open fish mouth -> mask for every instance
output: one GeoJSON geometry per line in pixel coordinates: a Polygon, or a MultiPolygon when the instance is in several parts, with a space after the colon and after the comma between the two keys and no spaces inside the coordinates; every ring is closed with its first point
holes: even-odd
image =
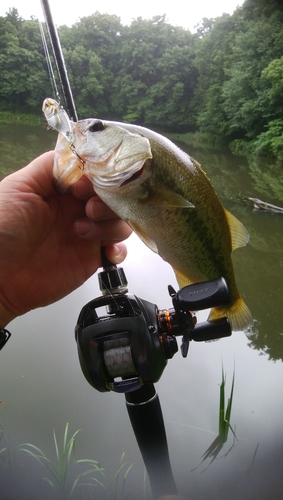
{"type": "Polygon", "coordinates": [[[144,162],[143,166],[130,177],[121,184],[120,187],[122,187],[127,186],[127,185],[132,183],[140,179],[140,178],[144,172],[145,168],[145,164],[144,162]]]}
{"type": "Polygon", "coordinates": [[[123,187],[140,179],[145,170],[144,168],[146,161],[152,156],[143,150],[134,154],[129,154],[129,150],[125,155],[125,145],[123,139],[111,152],[108,156],[100,160],[92,159],[86,159],[86,164],[93,183],[96,187],[107,189],[113,189],[123,187]]]}
{"type": "Polygon", "coordinates": [[[114,172],[112,171],[111,175],[105,173],[105,175],[98,175],[97,172],[93,178],[93,182],[95,186],[102,188],[112,189],[116,188],[123,187],[134,182],[134,181],[139,180],[143,173],[144,169],[145,159],[143,158],[137,161],[129,167],[131,168],[124,171],[118,171],[114,172]]]}

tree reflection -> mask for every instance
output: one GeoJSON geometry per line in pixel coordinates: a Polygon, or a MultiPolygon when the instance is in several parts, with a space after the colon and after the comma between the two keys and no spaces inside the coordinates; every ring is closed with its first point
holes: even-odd
{"type": "MultiPolygon", "coordinates": [[[[263,212],[246,205],[242,202],[243,196],[258,197],[267,202],[283,206],[283,182],[282,169],[276,164],[262,158],[245,159],[234,156],[229,153],[201,150],[193,150],[189,153],[201,163],[226,208],[232,212],[246,227],[250,234],[250,240],[247,246],[243,249],[236,250],[232,255],[238,287],[252,313],[255,320],[254,326],[246,332],[250,347],[259,350],[261,354],[266,354],[272,360],[283,360],[282,292],[283,288],[283,235],[282,230],[283,214],[263,212]]],[[[191,149],[186,146],[186,150],[191,149]]]]}
{"type": "Polygon", "coordinates": [[[270,360],[283,360],[283,336],[282,313],[283,258],[282,253],[282,236],[281,229],[283,221],[281,214],[261,213],[255,212],[251,210],[244,222],[250,231],[251,237],[250,242],[243,252],[234,252],[233,259],[240,289],[244,295],[255,320],[254,326],[246,332],[249,342],[249,346],[258,350],[263,354],[267,354],[270,360]]]}

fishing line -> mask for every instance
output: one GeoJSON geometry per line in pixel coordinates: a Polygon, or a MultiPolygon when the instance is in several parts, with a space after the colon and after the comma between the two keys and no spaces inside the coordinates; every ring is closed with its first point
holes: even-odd
{"type": "MultiPolygon", "coordinates": [[[[109,288],[104,280],[101,280],[101,283],[106,291],[108,296],[110,296],[113,301],[114,305],[115,304],[116,310],[117,312],[120,308],[118,303],[115,299],[114,295],[112,293],[110,288],[109,288]]],[[[101,250],[102,250],[106,247],[102,247],[101,250]]]]}
{"type": "Polygon", "coordinates": [[[41,0],[41,3],[45,20],[49,35],[51,45],[56,65],[62,91],[63,96],[66,106],[66,110],[71,120],[77,122],[78,118],[75,105],[73,96],[68,76],[64,58],[61,45],[56,27],[53,20],[48,0],[41,0]]]}
{"type": "Polygon", "coordinates": [[[51,83],[52,90],[54,97],[59,103],[60,105],[60,97],[53,69],[49,51],[47,43],[42,24],[38,18],[39,27],[42,41],[42,42],[46,60],[49,75],[51,83]]]}
{"type": "MultiPolygon", "coordinates": [[[[48,0],[41,0],[41,4],[47,28],[55,62],[62,92],[64,100],[66,104],[66,110],[70,119],[74,122],[78,122],[78,117],[74,100],[73,95],[68,76],[64,58],[60,41],[56,27],[53,20],[48,0]]],[[[106,247],[102,247],[102,262],[103,266],[106,265],[106,260],[104,251],[106,247]]],[[[79,157],[75,151],[73,150],[82,164],[82,168],[84,168],[84,161],[79,157]]],[[[55,81],[54,74],[51,66],[52,80],[55,81]]],[[[57,86],[55,91],[58,96],[57,86]]],[[[49,59],[51,65],[50,55],[47,59],[49,59]]],[[[60,102],[60,96],[59,98],[59,104],[60,102]]],[[[45,44],[47,48],[46,41],[45,44]]]]}

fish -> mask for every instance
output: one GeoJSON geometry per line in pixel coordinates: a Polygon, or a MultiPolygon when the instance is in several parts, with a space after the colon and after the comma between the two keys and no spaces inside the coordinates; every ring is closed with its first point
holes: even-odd
{"type": "Polygon", "coordinates": [[[252,315],[237,287],[230,253],[237,248],[246,245],[249,239],[249,234],[243,224],[222,205],[208,177],[198,162],[167,138],[149,129],[131,124],[89,118],[72,123],[73,149],[63,135],[59,134],[55,150],[53,173],[55,185],[58,192],[64,192],[83,175],[89,178],[97,195],[122,219],[127,222],[145,244],[173,267],[180,288],[187,285],[223,277],[227,282],[232,302],[227,306],[211,308],[208,320],[214,320],[224,317],[229,319],[232,330],[244,330],[253,324],[252,315]]]}

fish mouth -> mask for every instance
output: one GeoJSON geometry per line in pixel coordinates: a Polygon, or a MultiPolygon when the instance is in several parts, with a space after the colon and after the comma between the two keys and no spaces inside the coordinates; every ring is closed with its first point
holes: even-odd
{"type": "Polygon", "coordinates": [[[120,150],[122,143],[108,156],[109,157],[98,165],[101,166],[111,166],[113,169],[111,173],[107,172],[101,175],[97,173],[93,176],[92,181],[95,187],[106,189],[115,189],[127,186],[138,182],[142,176],[145,177],[144,172],[145,172],[148,159],[146,159],[143,154],[141,159],[137,157],[135,162],[131,164],[128,157],[121,158],[120,163],[122,163],[122,168],[117,168],[117,164],[116,160],[120,150]]]}
{"type": "Polygon", "coordinates": [[[121,184],[120,187],[123,187],[128,185],[128,184],[132,183],[137,180],[141,177],[145,169],[145,162],[141,168],[137,171],[130,177],[121,184]]]}

